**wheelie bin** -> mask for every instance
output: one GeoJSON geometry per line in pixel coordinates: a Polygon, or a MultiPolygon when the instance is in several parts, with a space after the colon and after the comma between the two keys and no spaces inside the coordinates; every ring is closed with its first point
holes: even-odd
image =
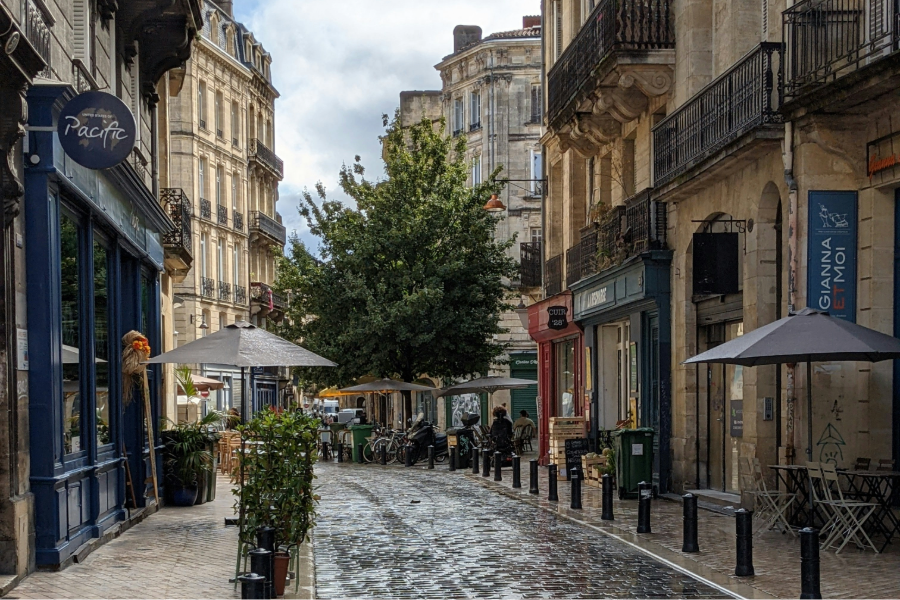
{"type": "Polygon", "coordinates": [[[653,440],[655,432],[652,428],[622,429],[613,432],[616,460],[616,482],[618,487],[620,499],[638,499],[638,484],[642,482],[651,482],[653,474],[653,440]]]}
{"type": "MultiPolygon", "coordinates": [[[[353,425],[349,428],[352,433],[353,439],[353,462],[359,462],[359,445],[361,444],[365,447],[368,441],[367,438],[371,436],[373,425],[369,424],[360,424],[356,425],[353,425]]],[[[365,457],[371,459],[371,453],[367,451],[365,457]]]]}

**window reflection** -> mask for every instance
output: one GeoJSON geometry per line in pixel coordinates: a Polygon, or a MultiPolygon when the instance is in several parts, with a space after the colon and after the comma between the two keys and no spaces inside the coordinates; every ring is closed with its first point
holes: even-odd
{"type": "Polygon", "coordinates": [[[575,417],[574,396],[574,340],[569,340],[556,344],[556,392],[557,406],[556,417],[575,417]]]}
{"type": "Polygon", "coordinates": [[[81,406],[82,402],[80,391],[81,358],[80,347],[80,327],[81,309],[79,299],[80,284],[78,271],[79,249],[78,244],[79,232],[76,223],[66,216],[60,218],[61,232],[61,280],[63,384],[64,428],[64,454],[79,452],[83,447],[82,440],[83,422],[81,406]]]}
{"type": "Polygon", "coordinates": [[[93,245],[94,301],[94,344],[96,356],[95,364],[96,382],[96,442],[98,447],[111,442],[110,419],[109,370],[110,365],[109,312],[109,294],[108,251],[96,240],[93,245]]]}

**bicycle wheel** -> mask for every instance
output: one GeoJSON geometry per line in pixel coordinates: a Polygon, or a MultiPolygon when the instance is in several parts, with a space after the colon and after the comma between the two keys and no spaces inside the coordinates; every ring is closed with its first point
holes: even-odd
{"type": "Polygon", "coordinates": [[[398,444],[396,449],[395,456],[395,461],[401,464],[405,464],[406,456],[406,446],[398,444]]]}
{"type": "Polygon", "coordinates": [[[369,463],[373,462],[375,455],[374,453],[373,442],[369,441],[365,445],[363,449],[363,454],[362,458],[365,463],[369,463]]]}

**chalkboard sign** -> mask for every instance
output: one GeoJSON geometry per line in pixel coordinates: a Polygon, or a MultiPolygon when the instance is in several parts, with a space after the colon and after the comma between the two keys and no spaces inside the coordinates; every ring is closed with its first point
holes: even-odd
{"type": "Polygon", "coordinates": [[[573,439],[565,440],[566,476],[568,478],[572,469],[578,469],[580,472],[582,465],[581,457],[590,452],[588,445],[588,440],[584,438],[573,439]]]}

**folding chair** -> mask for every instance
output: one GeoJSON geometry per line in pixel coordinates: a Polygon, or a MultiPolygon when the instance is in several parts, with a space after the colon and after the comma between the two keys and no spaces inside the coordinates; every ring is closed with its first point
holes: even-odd
{"type": "Polygon", "coordinates": [[[853,501],[848,501],[844,496],[840,486],[837,472],[833,464],[823,463],[820,467],[824,482],[824,491],[829,500],[825,503],[833,507],[838,524],[824,544],[826,548],[838,542],[840,538],[844,538],[836,550],[836,554],[840,552],[848,542],[852,541],[860,548],[864,550],[867,544],[878,554],[878,549],[873,543],[864,528],[866,522],[871,516],[878,506],[876,503],[853,501]]]}
{"type": "Polygon", "coordinates": [[[749,486],[749,493],[758,501],[755,505],[755,514],[764,522],[765,527],[756,531],[756,533],[777,527],[782,533],[787,532],[794,537],[795,535],[788,521],[787,512],[796,499],[796,495],[792,492],[772,490],[768,490],[759,460],[755,457],[751,459],[742,458],[746,465],[742,468],[748,473],[743,478],[749,486]]]}
{"type": "Polygon", "coordinates": [[[890,472],[894,470],[894,466],[895,462],[893,459],[879,459],[878,465],[877,465],[875,470],[878,472],[890,472]]]}

